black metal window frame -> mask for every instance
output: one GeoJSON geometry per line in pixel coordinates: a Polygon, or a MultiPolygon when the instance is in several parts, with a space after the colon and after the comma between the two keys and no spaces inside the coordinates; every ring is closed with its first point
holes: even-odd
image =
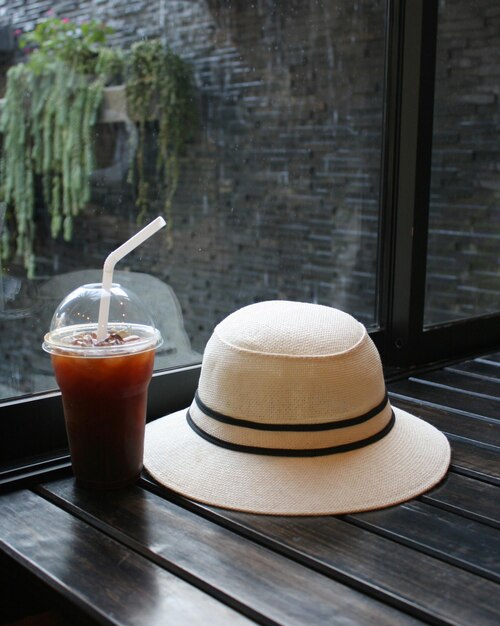
{"type": "MultiPolygon", "coordinates": [[[[495,350],[500,344],[500,314],[464,320],[428,329],[424,328],[424,314],[431,163],[438,6],[437,0],[387,0],[386,62],[380,207],[379,247],[377,281],[377,309],[379,329],[371,334],[392,377],[404,375],[410,370],[495,350]]],[[[50,474],[67,469],[69,462],[60,393],[53,392],[0,403],[0,489],[17,486],[43,473],[50,474]]],[[[155,373],[150,387],[148,413],[149,421],[190,404],[198,381],[200,365],[155,373]]]]}
{"type": "Polygon", "coordinates": [[[388,7],[387,66],[383,167],[381,198],[381,221],[378,280],[379,312],[382,331],[379,346],[385,364],[401,368],[420,367],[491,351],[500,345],[500,313],[475,317],[426,328],[424,322],[432,149],[437,36],[438,32],[438,0],[393,0],[388,7]]]}

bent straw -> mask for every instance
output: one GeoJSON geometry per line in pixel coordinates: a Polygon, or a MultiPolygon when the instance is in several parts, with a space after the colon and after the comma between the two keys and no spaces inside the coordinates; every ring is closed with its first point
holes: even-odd
{"type": "Polygon", "coordinates": [[[109,254],[104,263],[102,281],[102,288],[103,290],[100,302],[98,318],[97,341],[101,341],[107,336],[107,328],[110,304],[110,290],[112,283],[113,273],[116,263],[167,224],[162,217],[158,217],[120,246],[109,254]]]}

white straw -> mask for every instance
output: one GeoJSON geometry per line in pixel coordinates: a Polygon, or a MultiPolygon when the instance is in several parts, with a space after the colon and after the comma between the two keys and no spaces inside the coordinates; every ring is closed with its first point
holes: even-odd
{"type": "Polygon", "coordinates": [[[102,284],[103,291],[100,302],[98,320],[97,337],[97,341],[101,341],[106,337],[110,303],[110,293],[113,277],[113,273],[116,263],[167,224],[162,217],[158,217],[146,226],[115,250],[109,254],[104,263],[103,269],[102,284]]]}

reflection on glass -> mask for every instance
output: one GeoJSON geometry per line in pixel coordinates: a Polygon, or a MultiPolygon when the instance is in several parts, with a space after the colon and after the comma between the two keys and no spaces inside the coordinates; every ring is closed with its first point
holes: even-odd
{"type": "Polygon", "coordinates": [[[430,214],[430,224],[425,311],[425,324],[430,325],[500,311],[500,145],[498,140],[500,131],[500,46],[497,2],[493,0],[472,3],[448,0],[440,3],[438,36],[430,214]]]}
{"type": "MultiPolygon", "coordinates": [[[[232,310],[257,301],[283,298],[332,305],[352,313],[368,326],[376,326],[375,295],[384,61],[385,2],[297,0],[253,3],[198,0],[185,4],[183,11],[163,11],[160,25],[151,7],[143,16],[127,15],[125,3],[100,2],[101,20],[112,19],[116,41],[130,43],[130,31],[161,37],[192,66],[201,124],[181,161],[179,186],[172,205],[173,241],[161,235],[128,257],[118,269],[150,275],[174,295],[178,314],[188,335],[187,344],[174,348],[168,366],[196,362],[215,325],[232,310]]],[[[36,242],[37,276],[28,282],[19,266],[4,264],[4,273],[22,282],[25,289],[35,288],[30,312],[24,317],[0,319],[3,397],[36,391],[54,386],[45,375],[51,368],[39,346],[55,306],[57,275],[101,268],[105,255],[137,230],[134,186],[127,180],[129,124],[101,123],[96,126],[97,168],[92,180],[92,198],[86,210],[75,219],[72,242],[50,239],[49,219],[40,200],[36,218],[42,234],[36,242]]],[[[160,190],[164,182],[155,176],[155,123],[150,123],[147,158],[150,163],[151,187],[160,190]]],[[[156,323],[166,329],[179,322],[158,302],[156,323]]],[[[150,206],[149,217],[155,217],[161,210],[161,200],[150,206]]],[[[22,9],[16,13],[16,27],[24,27],[22,9]]],[[[89,18],[82,9],[79,19],[89,18]]],[[[137,281],[129,286],[138,292],[137,281]]]]}

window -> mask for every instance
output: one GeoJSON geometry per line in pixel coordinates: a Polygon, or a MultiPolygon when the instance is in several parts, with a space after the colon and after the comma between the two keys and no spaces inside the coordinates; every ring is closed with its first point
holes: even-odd
{"type": "MultiPolygon", "coordinates": [[[[192,65],[201,126],[182,157],[179,186],[173,202],[171,240],[162,232],[117,266],[133,272],[118,277],[148,302],[166,340],[157,357],[157,369],[197,363],[216,322],[237,308],[259,300],[286,299],[318,302],[348,310],[371,328],[377,327],[376,293],[385,58],[385,6],[382,0],[363,5],[341,0],[333,2],[211,3],[166,19],[167,42],[192,65]],[[137,272],[153,275],[145,280],[137,272]]],[[[41,342],[58,302],[82,282],[98,282],[104,257],[137,229],[134,186],[127,182],[130,124],[101,123],[95,127],[96,161],[90,205],[74,220],[72,240],[52,240],[43,197],[37,198],[36,278],[27,280],[22,267],[11,264],[4,267],[5,314],[0,341],[4,374],[0,394],[5,398],[55,388],[49,359],[41,350],[41,342]]],[[[162,176],[150,177],[151,218],[161,211],[162,176]]],[[[147,167],[154,171],[156,126],[149,125],[147,167]]],[[[123,14],[116,26],[115,40],[121,44],[130,20],[123,14]]],[[[76,22],[88,16],[88,6],[72,17],[76,22]]],[[[109,10],[102,15],[115,24],[109,10]]]]}
{"type": "Polygon", "coordinates": [[[430,210],[427,284],[424,322],[430,325],[498,312],[500,308],[500,275],[498,262],[500,247],[500,178],[498,137],[500,130],[500,109],[498,100],[500,48],[498,37],[498,16],[492,3],[445,2],[440,4],[438,27],[430,210]]]}
{"type": "MultiPolygon", "coordinates": [[[[210,1],[177,4],[174,12],[165,1],[158,21],[156,7],[131,17],[105,1],[99,4],[100,15],[116,28],[116,37],[130,43],[137,33],[161,35],[190,61],[194,71],[201,125],[182,160],[180,181],[173,208],[173,246],[162,239],[152,241],[128,257],[119,269],[147,273],[167,286],[180,308],[188,342],[183,353],[172,345],[150,387],[150,417],[187,405],[196,387],[200,356],[215,323],[236,308],[260,299],[285,298],[319,302],[348,310],[368,326],[387,366],[408,367],[488,349],[500,342],[498,310],[498,260],[494,266],[498,207],[496,153],[490,135],[497,105],[498,75],[488,71],[488,90],[476,76],[486,76],[480,50],[484,43],[491,59],[498,44],[482,36],[499,21],[492,0],[470,4],[462,1],[434,3],[418,0],[355,2],[337,0],[258,3],[210,1]],[[472,31],[467,40],[475,52],[455,51],[453,42],[463,39],[461,28],[472,31]],[[458,283],[477,291],[469,299],[446,285],[458,283]],[[471,133],[476,127],[482,129],[485,148],[478,148],[471,133]],[[471,230],[471,216],[481,214],[489,223],[471,230]],[[473,173],[463,158],[476,149],[473,173]],[[457,124],[464,134],[453,141],[457,124]],[[442,229],[443,222],[451,221],[451,230],[442,229]]],[[[49,302],[44,287],[60,273],[102,266],[104,252],[114,248],[136,230],[133,187],[127,183],[122,157],[129,150],[125,125],[104,123],[97,126],[100,164],[94,176],[92,201],[75,225],[75,238],[69,243],[54,242],[44,235],[39,242],[39,272],[35,281],[25,281],[19,266],[4,267],[1,330],[5,362],[3,397],[20,396],[3,402],[0,458],[6,466],[28,456],[50,454],[66,445],[58,393],[35,394],[52,386],[41,364],[40,338],[47,325],[35,303],[43,303],[50,314],[57,303],[49,302]]],[[[11,21],[29,24],[28,15],[21,7],[11,21]]]]}

